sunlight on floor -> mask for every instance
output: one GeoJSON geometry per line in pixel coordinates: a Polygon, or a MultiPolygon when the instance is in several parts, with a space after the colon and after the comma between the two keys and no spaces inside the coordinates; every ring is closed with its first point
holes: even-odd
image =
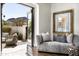
{"type": "Polygon", "coordinates": [[[26,53],[27,49],[26,51],[27,45],[27,43],[21,45],[19,45],[13,48],[4,48],[2,52],[2,56],[27,56],[26,53]]]}

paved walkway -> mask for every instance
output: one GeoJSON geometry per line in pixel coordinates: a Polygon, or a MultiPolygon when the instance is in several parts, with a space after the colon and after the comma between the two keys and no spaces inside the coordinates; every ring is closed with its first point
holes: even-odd
{"type": "Polygon", "coordinates": [[[27,49],[26,51],[27,43],[25,42],[23,43],[18,43],[18,45],[16,47],[12,48],[13,47],[8,48],[4,48],[2,52],[2,56],[28,56],[26,55],[27,49]]]}

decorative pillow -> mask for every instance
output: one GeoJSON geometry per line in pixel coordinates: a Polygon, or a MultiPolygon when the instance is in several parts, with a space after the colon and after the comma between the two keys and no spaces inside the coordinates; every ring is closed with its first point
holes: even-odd
{"type": "Polygon", "coordinates": [[[73,35],[74,34],[70,34],[68,35],[67,36],[67,41],[68,43],[72,43],[73,35]]]}
{"type": "Polygon", "coordinates": [[[36,38],[37,36],[37,40],[38,44],[44,43],[43,42],[42,35],[37,35],[36,38]]]}
{"type": "Polygon", "coordinates": [[[65,43],[67,43],[66,36],[64,35],[59,35],[55,36],[55,37],[54,41],[65,43]]]}
{"type": "Polygon", "coordinates": [[[52,40],[51,39],[49,33],[42,33],[43,42],[47,42],[52,40]]]}

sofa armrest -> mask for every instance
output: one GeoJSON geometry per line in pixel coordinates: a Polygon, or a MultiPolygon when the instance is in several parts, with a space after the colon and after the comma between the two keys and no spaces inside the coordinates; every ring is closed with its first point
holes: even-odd
{"type": "Polygon", "coordinates": [[[79,35],[76,35],[76,33],[73,37],[73,45],[79,47],[79,35]]]}
{"type": "Polygon", "coordinates": [[[42,42],[43,44],[42,36],[40,35],[38,35],[36,36],[37,40],[37,44],[40,45],[42,42]]]}

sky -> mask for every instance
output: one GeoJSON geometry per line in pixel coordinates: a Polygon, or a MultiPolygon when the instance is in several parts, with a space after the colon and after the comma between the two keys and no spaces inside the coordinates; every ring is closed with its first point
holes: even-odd
{"type": "MultiPolygon", "coordinates": [[[[6,3],[5,5],[4,3],[2,10],[2,15],[3,13],[2,19],[6,20],[10,18],[25,17],[27,17],[27,13],[30,12],[31,8],[20,4],[12,3],[6,3]],[[3,17],[5,14],[5,18],[3,17]]],[[[31,18],[30,14],[28,18],[30,19],[31,18]]]]}

